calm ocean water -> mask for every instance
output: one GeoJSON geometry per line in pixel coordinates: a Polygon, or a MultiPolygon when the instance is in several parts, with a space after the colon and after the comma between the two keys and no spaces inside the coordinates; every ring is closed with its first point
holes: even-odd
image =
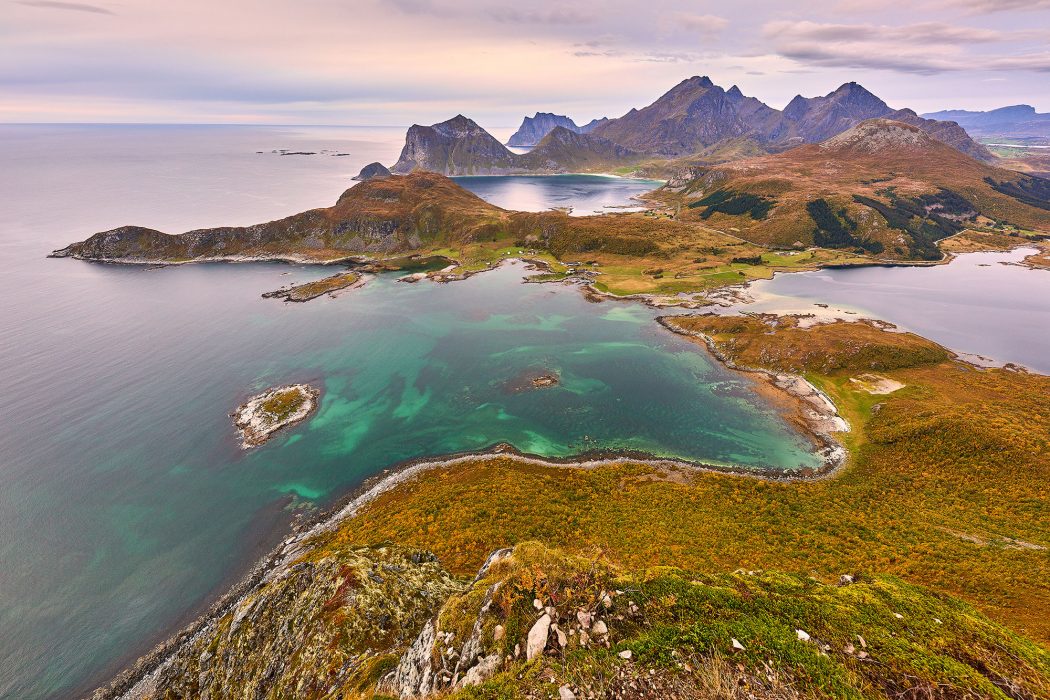
{"type": "MultiPolygon", "coordinates": [[[[502,441],[541,455],[564,456],[595,448],[630,449],[702,460],[790,468],[817,463],[795,433],[751,392],[750,384],[653,322],[654,311],[632,304],[590,304],[572,287],[519,284],[524,269],[509,267],[449,285],[399,283],[389,274],[339,298],[289,306],[259,295],[290,281],[321,277],[327,270],[279,265],[206,265],[150,270],[44,258],[49,251],[97,231],[132,222],[174,232],[205,226],[249,224],[332,203],[363,163],[396,159],[403,129],[5,126],[0,127],[0,253],[4,262],[0,285],[0,526],[0,698],[64,697],[87,690],[189,618],[283,536],[295,508],[328,505],[368,476],[407,458],[476,449],[502,441]],[[310,381],[324,388],[321,408],[313,418],[254,452],[240,452],[227,414],[253,391],[289,381],[310,381]],[[527,369],[557,369],[564,381],[554,390],[506,393],[505,383],[527,369]],[[279,156],[274,149],[346,152],[351,156],[279,156]]],[[[597,181],[581,191],[594,202],[622,204],[623,189],[595,197],[596,188],[623,183],[597,181]]]]}

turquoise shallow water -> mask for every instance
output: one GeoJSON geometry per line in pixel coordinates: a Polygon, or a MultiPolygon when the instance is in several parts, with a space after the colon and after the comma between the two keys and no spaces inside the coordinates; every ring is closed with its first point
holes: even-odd
{"type": "Polygon", "coordinates": [[[702,350],[653,323],[653,311],[634,304],[590,304],[572,287],[520,284],[524,269],[510,266],[449,285],[399,283],[388,274],[338,298],[289,305],[259,296],[287,282],[317,278],[331,271],[278,265],[204,265],[153,270],[44,259],[46,252],[98,230],[133,222],[173,231],[220,224],[246,224],[332,202],[361,164],[395,157],[401,130],[319,130],[199,128],[0,127],[0,196],[0,255],[6,264],[0,279],[0,377],[0,586],[0,698],[64,697],[87,689],[189,617],[284,535],[295,507],[329,505],[368,476],[405,459],[487,447],[501,440],[538,455],[567,456],[597,448],[634,450],[706,461],[791,468],[818,463],[801,439],[752,393],[750,382],[714,363],[702,350]],[[309,381],[325,390],[317,415],[254,452],[239,451],[228,413],[250,394],[269,385],[309,381]],[[513,394],[505,384],[532,370],[557,370],[563,382],[554,389],[513,394]],[[352,152],[352,157],[279,157],[267,151],[283,148],[352,152]]]}

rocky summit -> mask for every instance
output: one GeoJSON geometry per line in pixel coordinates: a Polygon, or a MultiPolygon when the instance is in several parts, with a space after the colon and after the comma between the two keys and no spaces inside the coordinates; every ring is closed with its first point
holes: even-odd
{"type": "Polygon", "coordinates": [[[504,174],[514,171],[514,154],[475,122],[461,114],[449,120],[429,126],[413,125],[407,132],[405,144],[398,160],[390,170],[395,173],[408,173],[414,170],[426,170],[451,175],[471,175],[504,174]]]}

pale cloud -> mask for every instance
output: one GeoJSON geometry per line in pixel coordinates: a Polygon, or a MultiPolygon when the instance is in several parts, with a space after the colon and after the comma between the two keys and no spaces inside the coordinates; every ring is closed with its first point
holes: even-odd
{"type": "Polygon", "coordinates": [[[731,22],[727,19],[716,15],[706,14],[678,13],[675,17],[676,21],[685,29],[703,34],[712,34],[720,32],[727,28],[731,22]]]}
{"type": "Polygon", "coordinates": [[[1039,49],[1020,54],[980,52],[972,51],[973,46],[982,45],[993,47],[1003,44],[1013,49],[1018,42],[1035,42],[1045,44],[1048,37],[1046,30],[1018,30],[1008,31],[935,22],[895,25],[818,23],[810,21],[773,21],[763,25],[763,34],[781,55],[811,66],[885,70],[930,75],[947,72],[966,71],[1050,71],[1050,52],[1039,49]]]}
{"type": "Polygon", "coordinates": [[[959,7],[976,14],[988,14],[1002,12],[1025,11],[1036,11],[1050,9],[1050,0],[947,0],[942,4],[949,6],[959,7]]]}
{"type": "Polygon", "coordinates": [[[53,0],[16,0],[16,4],[38,8],[71,11],[85,12],[99,14],[106,14],[111,15],[115,14],[113,11],[101,6],[74,2],[64,2],[53,0]]]}
{"type": "Polygon", "coordinates": [[[516,125],[523,113],[556,110],[585,120],[643,106],[686,77],[706,74],[725,87],[737,82],[744,91],[779,106],[796,94],[821,94],[850,79],[862,82],[892,103],[934,109],[975,94],[988,101],[1050,103],[1046,86],[1048,13],[1029,10],[1050,0],[1034,0],[1014,9],[986,0],[914,0],[905,11],[881,0],[848,0],[871,8],[849,15],[826,5],[814,10],[761,0],[732,4],[714,0],[575,0],[517,0],[182,0],[170,2],[0,0],[0,120],[104,120],[108,114],[139,120],[264,121],[306,123],[430,123],[462,112],[487,124],[516,125]],[[1007,79],[974,91],[965,71],[980,71],[1007,79]],[[992,4],[995,12],[973,19],[992,4]]]}

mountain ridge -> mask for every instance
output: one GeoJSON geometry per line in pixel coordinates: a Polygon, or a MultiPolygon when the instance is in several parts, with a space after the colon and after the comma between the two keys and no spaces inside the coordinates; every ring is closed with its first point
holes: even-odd
{"type": "Polygon", "coordinates": [[[797,94],[783,110],[777,110],[753,97],[746,97],[736,84],[726,92],[707,76],[695,76],[681,82],[648,106],[631,110],[623,116],[597,127],[594,133],[639,151],[670,157],[682,157],[708,149],[722,141],[748,136],[772,151],[823,141],[867,119],[883,117],[911,123],[952,146],[980,160],[993,163],[995,156],[971,138],[962,127],[952,122],[924,119],[911,110],[893,110],[881,99],[856,82],[845,83],[826,95],[808,98],[797,94]]]}

